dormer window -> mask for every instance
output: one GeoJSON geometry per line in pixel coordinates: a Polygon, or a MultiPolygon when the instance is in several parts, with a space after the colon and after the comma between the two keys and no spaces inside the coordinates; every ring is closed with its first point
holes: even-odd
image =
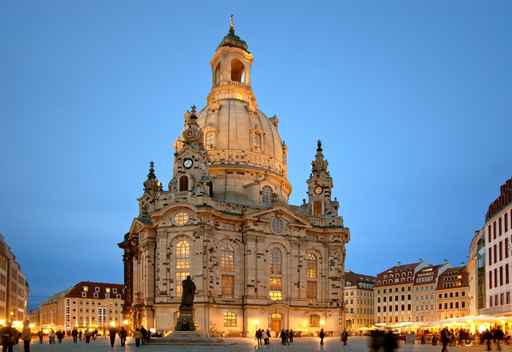
{"type": "Polygon", "coordinates": [[[88,286],[83,286],[83,291],[88,292],[88,286]]]}

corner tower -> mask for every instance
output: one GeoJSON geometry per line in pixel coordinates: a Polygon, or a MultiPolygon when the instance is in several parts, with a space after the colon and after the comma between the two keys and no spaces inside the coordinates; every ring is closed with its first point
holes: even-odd
{"type": "MultiPolygon", "coordinates": [[[[287,149],[278,132],[279,119],[276,115],[269,117],[259,110],[252,87],[251,67],[253,62],[253,54],[249,51],[247,43],[236,34],[233,20],[231,19],[229,30],[218,46],[210,62],[212,73],[212,87],[207,99],[207,105],[198,112],[198,123],[203,132],[203,142],[208,154],[208,173],[212,180],[212,194],[214,199],[225,202],[254,207],[268,208],[277,203],[287,204],[292,189],[287,177],[287,149]]],[[[176,145],[178,153],[183,140],[179,138],[176,145]]]]}

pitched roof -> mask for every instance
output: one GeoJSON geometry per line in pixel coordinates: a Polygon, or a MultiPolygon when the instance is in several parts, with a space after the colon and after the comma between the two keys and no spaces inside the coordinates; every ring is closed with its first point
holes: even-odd
{"type": "Polygon", "coordinates": [[[438,281],[437,290],[465,287],[469,286],[469,281],[468,272],[466,271],[466,267],[462,266],[460,267],[456,267],[448,269],[439,276],[438,281]]]}
{"type": "Polygon", "coordinates": [[[416,263],[404,264],[400,264],[396,265],[377,275],[377,282],[375,286],[383,286],[398,285],[408,283],[412,283],[414,276],[414,272],[417,266],[422,263],[418,262],[416,263]]]}
{"type": "Polygon", "coordinates": [[[96,299],[115,298],[124,299],[124,286],[120,284],[110,283],[106,283],[86,281],[82,281],[73,286],[71,289],[69,289],[66,295],[67,298],[81,298],[96,299]],[[107,295],[108,293],[109,297],[107,295]]]}
{"type": "Polygon", "coordinates": [[[344,273],[344,277],[345,285],[350,282],[350,286],[357,286],[361,283],[365,284],[369,284],[373,286],[376,282],[376,277],[373,276],[360,274],[350,271],[344,273]]]}

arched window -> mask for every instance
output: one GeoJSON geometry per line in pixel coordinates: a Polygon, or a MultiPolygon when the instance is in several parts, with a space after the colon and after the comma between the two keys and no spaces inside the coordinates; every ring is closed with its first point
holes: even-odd
{"type": "Polygon", "coordinates": [[[278,248],[273,248],[271,252],[270,273],[271,273],[270,280],[269,291],[269,295],[272,300],[282,300],[283,295],[282,292],[282,251],[278,248]]]}
{"type": "Polygon", "coordinates": [[[189,190],[188,185],[188,176],[184,175],[181,175],[179,179],[179,190],[180,192],[187,191],[189,190]]]}
{"type": "Polygon", "coordinates": [[[241,82],[241,83],[245,81],[244,73],[244,67],[243,63],[239,60],[234,58],[231,62],[231,81],[241,82]]]}
{"type": "Polygon", "coordinates": [[[316,217],[321,217],[322,213],[322,205],[321,201],[314,201],[313,206],[313,216],[316,217]]]}
{"type": "Polygon", "coordinates": [[[210,150],[214,148],[215,146],[215,132],[207,132],[205,138],[205,144],[207,149],[210,150]]]}
{"type": "Polygon", "coordinates": [[[315,299],[317,296],[317,283],[318,273],[317,269],[318,267],[317,262],[317,258],[313,253],[308,253],[306,257],[306,270],[307,286],[307,290],[306,294],[308,299],[315,299]]]}
{"type": "Polygon", "coordinates": [[[220,249],[220,267],[221,271],[222,293],[223,297],[230,297],[230,298],[234,296],[234,278],[235,270],[234,255],[235,253],[233,248],[227,243],[223,243],[220,249]]]}
{"type": "Polygon", "coordinates": [[[254,132],[252,135],[252,144],[254,151],[256,151],[257,152],[262,150],[262,139],[263,141],[262,134],[259,132],[254,132]]]}
{"type": "Polygon", "coordinates": [[[190,246],[189,242],[185,240],[182,240],[177,243],[175,256],[176,258],[175,268],[176,272],[176,296],[181,298],[182,290],[182,281],[186,279],[190,275],[191,261],[190,246]]]}
{"type": "Polygon", "coordinates": [[[216,67],[214,73],[214,84],[217,85],[220,83],[221,77],[221,63],[219,62],[216,67]]]}
{"type": "Polygon", "coordinates": [[[265,206],[271,206],[272,202],[272,194],[273,192],[271,187],[269,186],[265,186],[262,188],[261,195],[261,201],[264,207],[265,206]]]}

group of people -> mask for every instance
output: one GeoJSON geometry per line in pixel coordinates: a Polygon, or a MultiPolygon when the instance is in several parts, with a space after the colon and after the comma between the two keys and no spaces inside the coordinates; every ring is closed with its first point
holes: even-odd
{"type": "Polygon", "coordinates": [[[17,328],[12,327],[11,323],[8,323],[0,329],[0,342],[2,346],[2,352],[13,352],[13,347],[18,344],[20,339],[23,341],[24,347],[25,352],[30,352],[30,344],[32,337],[31,329],[30,329],[28,321],[25,321],[21,332],[16,329],[17,328]]]}
{"type": "Polygon", "coordinates": [[[396,350],[399,346],[399,340],[397,335],[390,330],[386,331],[378,330],[374,330],[370,332],[369,348],[370,352],[377,352],[382,348],[384,352],[392,352],[396,350]]]}

